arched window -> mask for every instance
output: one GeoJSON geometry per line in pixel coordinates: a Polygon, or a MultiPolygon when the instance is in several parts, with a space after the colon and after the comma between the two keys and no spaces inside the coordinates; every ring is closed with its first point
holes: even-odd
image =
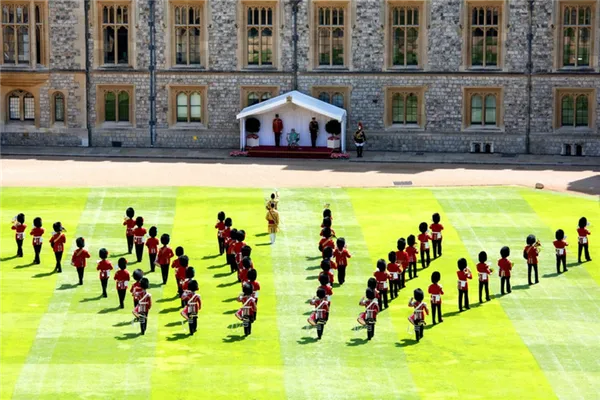
{"type": "Polygon", "coordinates": [[[568,95],[562,98],[561,105],[561,126],[574,126],[574,100],[572,96],[568,95]]]}
{"type": "Polygon", "coordinates": [[[470,115],[469,113],[470,118],[469,125],[498,126],[497,103],[497,93],[473,93],[470,98],[470,115]]]}
{"type": "Polygon", "coordinates": [[[130,92],[123,90],[109,90],[104,93],[104,121],[109,122],[130,122],[130,92]]]}
{"type": "Polygon", "coordinates": [[[116,96],[114,92],[107,92],[105,95],[105,121],[110,122],[117,122],[117,111],[116,96]]]}
{"type": "Polygon", "coordinates": [[[247,87],[242,89],[243,102],[243,106],[246,107],[261,103],[268,100],[272,98],[276,88],[252,87],[247,87]]]}
{"type": "Polygon", "coordinates": [[[35,121],[35,98],[31,93],[19,90],[9,93],[7,102],[8,110],[8,117],[9,121],[35,121]]]}
{"type": "Polygon", "coordinates": [[[418,96],[414,93],[397,93],[392,94],[392,124],[418,124],[419,120],[418,115],[419,111],[418,96]]]}
{"type": "Polygon", "coordinates": [[[325,92],[320,92],[318,96],[319,100],[324,101],[322,102],[330,103],[330,97],[329,93],[325,92]]]}
{"type": "Polygon", "coordinates": [[[188,122],[187,115],[188,117],[188,96],[184,93],[179,93],[177,96],[177,122],[188,122]]]}
{"type": "Polygon", "coordinates": [[[130,99],[129,94],[125,91],[120,91],[118,98],[119,105],[118,103],[118,122],[129,122],[130,118],[129,114],[130,104],[129,105],[130,99]]]}
{"type": "Polygon", "coordinates": [[[590,127],[590,92],[570,92],[566,93],[562,92],[560,99],[560,126],[565,127],[590,127]]]}
{"type": "Polygon", "coordinates": [[[176,121],[182,123],[198,123],[202,122],[202,96],[200,92],[179,92],[176,97],[176,121]]]}
{"type": "Polygon", "coordinates": [[[248,66],[273,66],[273,56],[274,50],[273,39],[274,23],[273,21],[274,7],[264,6],[254,6],[246,8],[246,61],[248,66]]]}
{"type": "Polygon", "coordinates": [[[248,106],[251,106],[259,103],[260,101],[259,97],[258,96],[255,92],[252,92],[248,94],[248,106]]]}
{"type": "Polygon", "coordinates": [[[344,97],[342,93],[337,92],[333,94],[331,104],[335,106],[340,108],[344,108],[344,97]]]}
{"type": "Polygon", "coordinates": [[[102,5],[101,31],[103,56],[104,64],[129,64],[129,6],[125,5],[102,5]]]}
{"type": "Polygon", "coordinates": [[[54,105],[53,103],[54,111],[54,122],[65,122],[65,99],[63,94],[59,92],[56,92],[53,98],[54,105]]]}

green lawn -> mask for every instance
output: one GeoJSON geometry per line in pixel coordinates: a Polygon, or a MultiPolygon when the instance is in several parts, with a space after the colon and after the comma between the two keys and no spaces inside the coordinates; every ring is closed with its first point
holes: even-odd
{"type": "MultiPolygon", "coordinates": [[[[600,261],[599,231],[592,225],[591,250],[593,262],[576,265],[576,222],[583,214],[593,223],[600,221],[598,199],[514,188],[438,189],[294,189],[281,191],[282,230],[275,246],[269,246],[262,204],[270,192],[258,189],[158,188],[30,189],[2,188],[0,219],[6,223],[0,237],[1,399],[39,399],[100,398],[321,399],[503,398],[510,399],[592,399],[600,394],[600,261]],[[197,335],[189,338],[181,324],[175,283],[171,273],[166,287],[159,286],[159,273],[149,274],[154,302],[146,336],[138,337],[138,327],[130,325],[131,300],[128,296],[125,310],[120,310],[112,280],[108,299],[100,298],[101,289],[95,267],[99,247],[107,247],[114,263],[126,248],[122,218],[126,207],[133,205],[149,226],[171,234],[173,247],[184,246],[196,270],[203,302],[197,335]],[[398,238],[417,233],[418,222],[429,221],[433,212],[440,212],[445,229],[443,257],[418,276],[378,320],[374,341],[366,342],[366,331],[352,331],[361,308],[357,305],[379,258],[386,258],[398,238]],[[315,293],[318,259],[317,243],[323,203],[331,203],[336,233],[346,238],[352,255],[346,285],[334,289],[332,312],[322,341],[316,342],[316,331],[303,329],[309,307],[305,301],[315,293]],[[233,218],[235,227],[245,229],[262,287],[257,321],[250,337],[244,338],[242,328],[228,328],[237,321],[233,315],[240,287],[217,252],[214,223],[220,209],[233,218]],[[476,280],[470,286],[471,311],[457,314],[456,259],[466,257],[473,270],[478,252],[485,249],[494,263],[502,245],[510,245],[514,262],[513,293],[478,307],[476,280]],[[47,233],[57,219],[69,230],[62,274],[51,274],[54,261],[46,233],[41,265],[29,265],[34,256],[29,236],[24,245],[25,259],[12,258],[17,250],[8,221],[19,212],[25,212],[28,226],[35,216],[42,216],[47,233]],[[444,324],[426,328],[424,340],[416,344],[407,329],[410,310],[406,304],[414,288],[427,288],[432,270],[442,272],[444,324]],[[535,233],[543,243],[540,265],[541,284],[528,288],[522,251],[528,233],[535,233]],[[84,236],[92,255],[83,287],[78,285],[75,271],[69,264],[76,236],[84,236]],[[556,277],[552,241],[555,229],[564,228],[571,244],[568,256],[569,272],[556,277]]],[[[499,278],[494,276],[489,288],[494,295],[499,294],[499,278]]],[[[146,253],[141,268],[149,270],[146,253]]]]}

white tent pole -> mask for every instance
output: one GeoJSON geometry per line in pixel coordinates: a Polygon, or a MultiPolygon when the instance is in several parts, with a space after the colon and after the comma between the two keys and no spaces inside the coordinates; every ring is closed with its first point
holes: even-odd
{"type": "Polygon", "coordinates": [[[241,119],[240,124],[240,150],[243,150],[245,147],[246,143],[245,126],[245,122],[246,118],[245,117],[241,119]]]}
{"type": "Polygon", "coordinates": [[[341,147],[342,153],[345,153],[346,151],[346,116],[345,114],[342,120],[342,130],[341,137],[342,135],[341,142],[341,147]]]}

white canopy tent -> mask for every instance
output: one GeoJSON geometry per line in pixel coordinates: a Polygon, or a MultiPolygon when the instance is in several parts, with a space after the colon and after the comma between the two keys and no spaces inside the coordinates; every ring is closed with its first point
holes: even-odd
{"type": "Polygon", "coordinates": [[[287,134],[293,129],[300,134],[300,146],[311,146],[311,140],[309,130],[309,124],[314,116],[319,123],[319,134],[317,142],[317,147],[326,147],[328,135],[325,130],[326,123],[332,119],[339,121],[342,125],[341,134],[341,149],[343,153],[347,150],[345,145],[347,112],[343,109],[296,91],[292,91],[260,103],[245,108],[236,116],[240,123],[240,149],[245,148],[247,132],[245,130],[245,122],[248,117],[255,117],[262,123],[258,134],[261,146],[273,146],[275,142],[272,126],[272,122],[277,113],[282,120],[284,127],[281,139],[281,146],[287,146],[287,134]]]}

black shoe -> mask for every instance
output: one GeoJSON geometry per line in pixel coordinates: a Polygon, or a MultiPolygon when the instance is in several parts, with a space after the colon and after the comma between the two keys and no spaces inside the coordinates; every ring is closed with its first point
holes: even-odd
{"type": "Polygon", "coordinates": [[[566,267],[563,271],[563,272],[567,272],[568,270],[566,267]]]}
{"type": "Polygon", "coordinates": [[[581,264],[583,262],[580,260],[578,260],[578,264],[581,264]]]}
{"type": "Polygon", "coordinates": [[[443,321],[444,320],[440,318],[439,321],[439,323],[442,323],[443,321]]]}
{"type": "Polygon", "coordinates": [[[120,305],[120,309],[124,309],[124,305],[120,305]]]}
{"type": "Polygon", "coordinates": [[[105,292],[102,296],[102,297],[107,298],[107,294],[105,292]]]}
{"type": "Polygon", "coordinates": [[[470,307],[468,306],[464,308],[468,309],[466,310],[470,310],[470,307]]]}
{"type": "Polygon", "coordinates": [[[434,325],[435,327],[436,323],[435,320],[434,322],[433,320],[432,325],[434,325]]]}
{"type": "Polygon", "coordinates": [[[506,292],[510,294],[512,291],[513,290],[509,290],[506,292]]]}
{"type": "Polygon", "coordinates": [[[480,304],[484,303],[483,302],[480,298],[479,303],[480,304]]]}
{"type": "Polygon", "coordinates": [[[81,281],[80,280],[79,285],[83,285],[83,282],[81,281]]]}
{"type": "Polygon", "coordinates": [[[536,279],[535,284],[538,284],[539,282],[539,280],[537,280],[536,279]]]}
{"type": "Polygon", "coordinates": [[[491,301],[491,300],[488,296],[486,299],[487,302],[491,301]]]}
{"type": "Polygon", "coordinates": [[[459,312],[463,312],[464,311],[461,307],[461,309],[459,309],[459,312]]]}
{"type": "Polygon", "coordinates": [[[585,260],[588,262],[591,262],[592,260],[593,259],[589,258],[585,260]]]}
{"type": "Polygon", "coordinates": [[[530,286],[534,284],[532,282],[528,282],[529,287],[530,286]]]}

